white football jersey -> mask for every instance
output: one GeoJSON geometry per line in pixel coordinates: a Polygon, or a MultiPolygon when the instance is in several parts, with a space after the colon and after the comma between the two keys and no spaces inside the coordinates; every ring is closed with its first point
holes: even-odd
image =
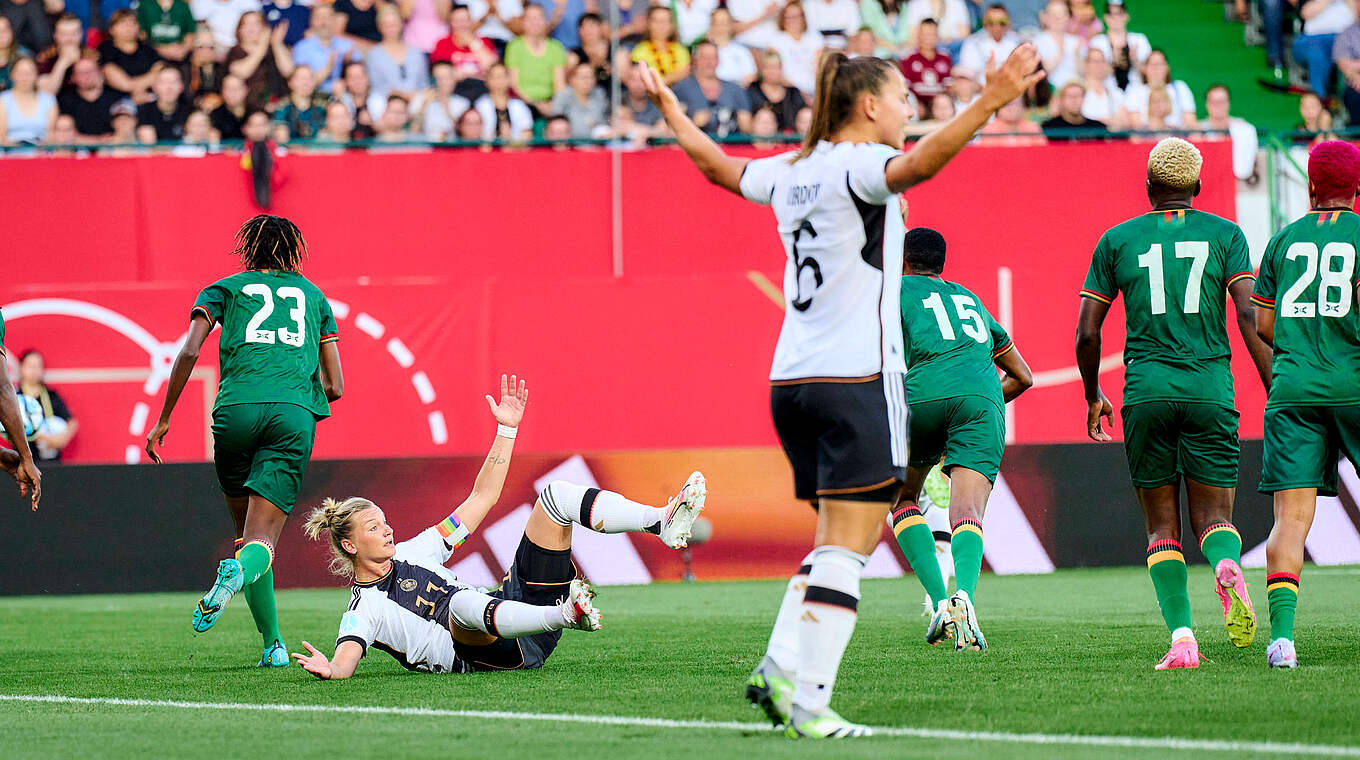
{"type": "Polygon", "coordinates": [[[409,540],[397,544],[390,572],[376,581],[353,584],[351,603],[342,618],[336,646],[348,640],[360,643],[366,653],[370,646],[390,654],[410,670],[439,673],[464,672],[463,664],[456,659],[453,643],[448,627],[448,602],[453,593],[469,586],[458,581],[455,575],[443,565],[453,553],[435,527],[431,527],[409,540]]]}
{"type": "Polygon", "coordinates": [[[901,152],[883,144],[821,142],[810,156],[792,163],[793,152],[748,162],[739,184],[744,197],[757,203],[772,205],[787,258],[784,281],[785,315],[771,370],[771,381],[811,380],[819,378],[865,378],[881,373],[905,373],[903,341],[899,303],[904,228],[895,194],[886,185],[885,164],[901,152]]]}

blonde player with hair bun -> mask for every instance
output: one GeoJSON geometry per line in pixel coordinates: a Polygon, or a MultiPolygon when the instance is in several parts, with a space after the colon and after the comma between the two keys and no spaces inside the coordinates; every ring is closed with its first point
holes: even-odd
{"type": "Polygon", "coordinates": [[[540,668],[555,648],[563,629],[598,631],[603,623],[588,584],[578,576],[570,555],[573,525],[602,533],[651,532],[670,548],[683,548],[706,499],[705,479],[696,471],[664,508],[635,503],[619,494],[560,481],[552,482],[541,492],[527,523],[513,562],[500,588],[488,594],[458,580],[445,566],[456,548],[477,529],[500,497],[529,393],[525,381],[502,375],[499,401],[485,396],[498,427],[492,446],[467,498],[443,521],[398,544],[380,506],[366,498],[327,499],[310,513],[303,529],[311,540],[327,539],[332,552],[331,571],[353,579],[351,602],[342,617],[333,656],[328,658],[305,640],[306,654],[292,654],[304,669],[324,680],[348,678],[371,647],[389,653],[410,671],[446,673],[540,668]]]}
{"type": "Polygon", "coordinates": [[[1129,470],[1146,522],[1148,568],[1162,614],[1171,634],[1171,648],[1155,667],[1159,670],[1199,667],[1198,643],[1192,630],[1179,503],[1183,480],[1192,532],[1214,572],[1214,590],[1222,606],[1228,638],[1238,648],[1253,642],[1256,621],[1241,567],[1241,539],[1231,521],[1238,474],[1239,440],[1227,330],[1227,299],[1231,296],[1236,322],[1265,387],[1271,383],[1271,350],[1256,333],[1254,308],[1250,300],[1254,280],[1246,239],[1235,223],[1191,207],[1201,188],[1202,155],[1192,144],[1175,137],[1160,141],[1149,154],[1145,186],[1152,209],[1107,231],[1097,244],[1082,292],[1075,353],[1086,393],[1086,423],[1089,437],[1098,442],[1112,441],[1101,420],[1113,423],[1113,406],[1100,389],[1101,329],[1114,297],[1123,292],[1128,333],[1125,348],[1125,386],[1121,412],[1129,470]]]}

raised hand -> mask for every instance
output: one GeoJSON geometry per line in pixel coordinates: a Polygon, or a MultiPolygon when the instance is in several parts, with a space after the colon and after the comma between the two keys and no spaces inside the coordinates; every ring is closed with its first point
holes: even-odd
{"type": "Polygon", "coordinates": [[[637,64],[640,68],[640,75],[646,91],[649,98],[662,114],[666,116],[668,108],[679,108],[678,99],[668,85],[666,85],[660,74],[655,71],[644,61],[637,64]]]}
{"type": "Polygon", "coordinates": [[[1012,52],[999,68],[995,67],[995,56],[989,58],[982,95],[986,103],[992,110],[996,110],[1022,95],[1046,76],[1045,72],[1040,69],[1042,59],[1033,43],[1023,43],[1012,52]]]}
{"type": "Polygon", "coordinates": [[[498,404],[490,395],[485,396],[492,413],[498,424],[513,428],[518,426],[522,419],[527,404],[528,392],[525,381],[518,379],[516,375],[507,376],[503,374],[500,383],[500,400],[498,404]]]}
{"type": "Polygon", "coordinates": [[[292,657],[308,672],[324,680],[330,679],[332,674],[331,664],[327,658],[304,639],[302,643],[307,650],[309,654],[292,653],[292,657]]]}
{"type": "Polygon", "coordinates": [[[1102,442],[1108,442],[1114,439],[1103,427],[1100,420],[1104,419],[1112,429],[1114,425],[1112,405],[1103,392],[1099,392],[1098,398],[1088,403],[1087,429],[1088,435],[1093,441],[1102,442]]]}

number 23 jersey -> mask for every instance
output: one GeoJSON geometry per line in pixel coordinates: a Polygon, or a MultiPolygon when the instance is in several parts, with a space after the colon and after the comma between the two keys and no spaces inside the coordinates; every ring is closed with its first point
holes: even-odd
{"type": "Polygon", "coordinates": [[[1360,217],[1350,211],[1325,210],[1311,212],[1281,230],[1271,240],[1262,259],[1252,299],[1258,308],[1275,310],[1273,380],[1266,407],[1291,406],[1335,406],[1360,404],[1360,317],[1354,304],[1357,284],[1356,247],[1360,242],[1360,217]]]}
{"type": "Polygon", "coordinates": [[[1225,219],[1193,208],[1145,213],[1107,230],[1096,247],[1081,296],[1109,304],[1120,291],[1124,294],[1127,334],[1124,353],[1125,371],[1124,405],[1161,400],[1209,402],[1234,409],[1234,396],[1226,322],[1227,286],[1252,276],[1248,247],[1240,227],[1225,219]]]}
{"type": "Polygon", "coordinates": [[[885,165],[901,152],[883,144],[821,142],[809,157],[793,162],[794,152],[749,161],[740,180],[741,195],[754,202],[772,206],[787,257],[784,281],[785,315],[771,370],[771,381],[812,380],[820,378],[861,378],[905,371],[898,293],[902,261],[903,222],[893,192],[886,186],[885,165]]]}
{"type": "Polygon", "coordinates": [[[222,327],[219,342],[220,379],[214,408],[243,403],[292,403],[306,408],[318,417],[330,416],[329,405],[320,382],[320,345],[338,340],[336,323],[330,305],[321,290],[296,272],[251,270],[231,275],[205,288],[197,297],[191,313],[201,313],[222,327]]]}

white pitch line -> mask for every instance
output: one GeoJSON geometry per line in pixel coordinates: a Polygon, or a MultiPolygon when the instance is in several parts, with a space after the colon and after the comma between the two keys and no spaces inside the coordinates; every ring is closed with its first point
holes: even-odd
{"type": "MultiPolygon", "coordinates": [[[[0,702],[16,702],[188,709],[395,715],[405,716],[550,722],[618,726],[734,731],[768,733],[774,730],[769,724],[729,721],[683,720],[627,716],[589,715],[400,707],[229,703],[112,698],[85,698],[48,695],[0,695],[0,702]]],[[[986,741],[1006,743],[1086,746],[1319,756],[1324,757],[1360,757],[1360,747],[1287,743],[1091,735],[994,732],[898,727],[874,727],[875,736],[986,741]]]]}

